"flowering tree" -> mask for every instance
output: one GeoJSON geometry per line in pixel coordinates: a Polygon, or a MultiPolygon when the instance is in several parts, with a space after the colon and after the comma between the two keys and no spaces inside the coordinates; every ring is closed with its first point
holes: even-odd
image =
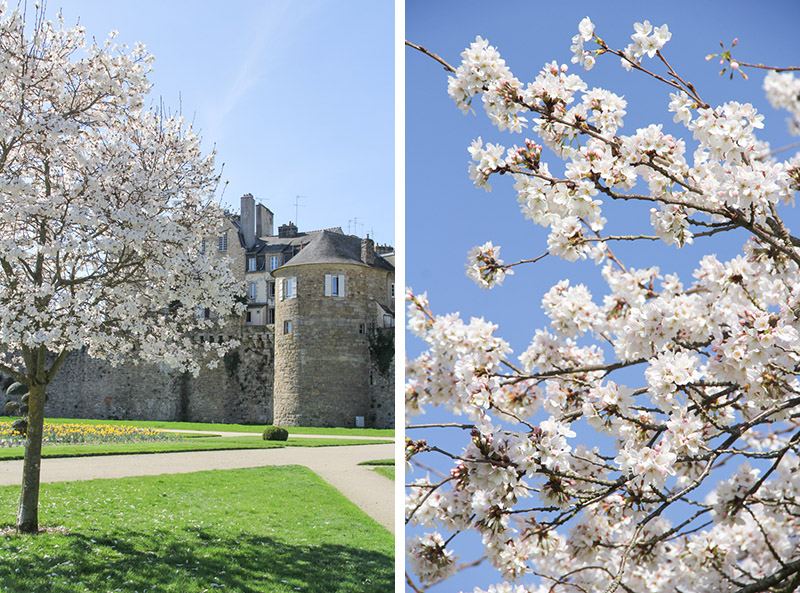
{"type": "MultiPolygon", "coordinates": [[[[623,67],[655,79],[670,88],[669,110],[692,134],[695,150],[656,124],[622,135],[626,101],[608,90],[592,88],[553,61],[527,86],[514,77],[496,49],[480,37],[464,52],[458,69],[418,46],[452,72],[447,92],[466,113],[480,96],[488,117],[501,130],[519,132],[529,125],[539,137],[509,148],[476,140],[472,145],[470,175],[477,186],[486,188],[497,173],[512,176],[524,216],[549,229],[546,255],[507,265],[492,242],[475,248],[468,255],[467,274],[485,289],[499,285],[515,266],[547,256],[572,261],[591,258],[600,267],[609,292],[597,301],[585,285],[561,280],[541,300],[551,327],[536,331],[529,347],[514,362],[508,343],[496,335],[497,326],[482,319],[434,315],[425,295],[408,291],[408,328],[425,342],[428,350],[407,364],[406,410],[409,417],[437,405],[470,420],[438,426],[464,430],[464,447],[455,451],[434,441],[433,424],[407,425],[409,438],[425,427],[427,439],[406,438],[406,460],[412,465],[427,456],[442,456],[453,463],[449,476],[416,480],[408,486],[406,522],[420,531],[407,540],[407,583],[417,592],[452,575],[460,566],[455,553],[461,532],[478,531],[487,557],[504,579],[487,593],[582,591],[670,592],[709,591],[793,591],[800,586],[800,382],[800,240],[790,233],[781,214],[800,186],[800,154],[782,162],[757,135],[763,120],[751,105],[732,102],[713,108],[670,65],[661,49],[671,37],[668,27],[636,22],[631,44],[621,51],[608,46],[586,17],[572,41],[573,61],[590,70],[598,58],[618,57],[623,67]],[[674,248],[741,229],[750,236],[740,255],[726,262],[709,255],[699,261],[690,282],[652,267],[635,270],[612,250],[617,242],[661,242],[674,248]],[[629,235],[607,235],[602,200],[650,202],[649,230],[629,235]],[[544,148],[563,161],[563,174],[552,173],[544,148]]],[[[733,73],[750,67],[768,70],[763,85],[772,104],[790,111],[793,132],[800,128],[800,81],[789,70],[737,62],[725,47],[718,56],[733,73]]]]}
{"type": "MultiPolygon", "coordinates": [[[[198,306],[226,316],[234,310],[234,282],[224,259],[207,258],[200,252],[203,238],[220,233],[224,213],[210,200],[218,182],[211,156],[202,155],[199,138],[177,117],[168,117],[145,106],[151,58],[142,47],[117,47],[110,38],[103,46],[87,45],[83,30],[47,21],[40,10],[28,37],[22,13],[0,7],[0,344],[5,354],[0,359],[0,370],[30,389],[26,447],[18,529],[25,532],[37,531],[40,458],[46,388],[71,350],[86,347],[90,355],[118,362],[136,356],[197,372],[199,358],[186,331],[212,323],[195,315],[198,306]]],[[[205,349],[219,348],[218,355],[227,345],[205,345],[205,349]]]]}

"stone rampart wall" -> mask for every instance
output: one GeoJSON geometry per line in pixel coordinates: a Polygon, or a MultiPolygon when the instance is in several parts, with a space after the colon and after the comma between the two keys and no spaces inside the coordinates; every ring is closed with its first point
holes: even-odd
{"type": "MultiPolygon", "coordinates": [[[[274,339],[271,326],[243,326],[239,337],[241,345],[224,357],[215,369],[203,369],[197,378],[162,365],[146,364],[129,364],[114,368],[104,361],[92,358],[83,350],[70,353],[49,387],[45,413],[49,417],[242,423],[263,425],[273,422],[274,339]]],[[[372,369],[373,383],[370,390],[371,404],[370,424],[381,429],[394,427],[393,381],[372,369]]],[[[11,381],[0,374],[0,387],[11,381]]],[[[0,393],[0,408],[8,399],[0,393]]]]}
{"type": "Polygon", "coordinates": [[[395,362],[393,358],[390,367],[383,372],[373,363],[370,370],[370,392],[371,400],[369,424],[377,428],[394,428],[396,419],[394,391],[395,375],[395,362]]]}
{"type": "Polygon", "coordinates": [[[49,417],[212,422],[229,422],[255,424],[265,424],[272,421],[273,353],[272,333],[265,327],[248,327],[241,329],[240,346],[226,355],[214,369],[203,368],[197,377],[157,364],[130,364],[114,367],[102,360],[91,358],[84,350],[70,353],[49,387],[45,413],[49,417]]]}

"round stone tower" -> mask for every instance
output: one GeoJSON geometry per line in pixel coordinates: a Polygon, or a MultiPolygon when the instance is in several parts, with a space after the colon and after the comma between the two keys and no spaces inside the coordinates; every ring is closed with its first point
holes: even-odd
{"type": "Polygon", "coordinates": [[[276,284],[275,331],[274,424],[288,426],[364,426],[370,424],[370,372],[371,366],[368,331],[382,319],[381,311],[393,309],[391,294],[394,273],[393,266],[374,253],[372,241],[323,230],[295,256],[273,272],[276,284]]]}

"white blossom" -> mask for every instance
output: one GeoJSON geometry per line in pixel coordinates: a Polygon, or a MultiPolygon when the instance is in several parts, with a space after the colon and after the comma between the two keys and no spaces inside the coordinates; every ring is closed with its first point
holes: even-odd
{"type": "MultiPolygon", "coordinates": [[[[433,447],[436,431],[409,446],[412,469],[417,455],[439,454],[452,465],[449,477],[435,484],[428,478],[412,485],[408,501],[411,524],[453,532],[476,531],[486,558],[498,571],[501,582],[473,593],[552,592],[562,587],[588,591],[694,591],[763,590],[795,579],[800,509],[800,459],[797,454],[800,333],[800,243],[786,216],[800,185],[800,156],[781,160],[758,135],[766,132],[764,118],[750,103],[731,101],[713,107],[671,71],[666,77],[669,116],[692,133],[690,139],[674,136],[658,121],[622,134],[628,105],[621,94],[588,86],[565,66],[550,61],[527,86],[515,78],[494,47],[480,37],[466,52],[449,90],[462,110],[480,94],[491,123],[516,133],[530,116],[532,138],[510,149],[494,143],[473,142],[471,176],[478,187],[487,187],[492,176],[511,174],[523,216],[546,228],[548,253],[570,262],[594,259],[606,286],[566,279],[546,288],[531,280],[549,320],[549,329],[533,329],[529,346],[514,360],[495,323],[433,313],[424,295],[409,295],[408,327],[425,343],[426,351],[407,365],[407,410],[415,414],[437,405],[470,419],[466,424],[443,424],[442,429],[463,431],[463,440],[442,439],[433,447]],[[615,249],[618,243],[647,246],[641,258],[658,257],[658,265],[631,266],[615,249]],[[666,244],[682,247],[681,256],[699,253],[693,273],[675,273],[672,257],[660,251],[666,244]],[[741,253],[723,257],[704,244],[725,233],[742,239],[741,253]]],[[[605,45],[587,16],[572,39],[573,62],[589,68],[607,52],[622,57],[622,65],[647,77],[643,57],[655,58],[672,36],[667,26],[636,22],[630,44],[620,51],[605,45]],[[588,52],[584,44],[594,40],[600,49],[588,52]]],[[[449,575],[454,563],[435,534],[416,538],[410,548],[412,569],[424,581],[449,575]]],[[[471,249],[466,272],[484,288],[499,284],[507,270],[492,242],[471,249]]],[[[770,72],[763,84],[772,105],[790,112],[790,130],[798,131],[798,84],[794,74],[770,72]]],[[[646,67],[666,66],[666,58],[646,67]]]]}
{"type": "Polygon", "coordinates": [[[480,286],[485,289],[501,285],[506,275],[512,275],[514,271],[503,265],[503,260],[499,258],[500,247],[492,245],[492,242],[488,242],[480,246],[473,247],[468,253],[468,261],[466,265],[466,271],[467,275],[480,286]]]}

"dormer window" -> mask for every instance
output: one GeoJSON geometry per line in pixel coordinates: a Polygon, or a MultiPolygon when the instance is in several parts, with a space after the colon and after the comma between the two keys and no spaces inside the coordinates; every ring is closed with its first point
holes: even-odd
{"type": "Polygon", "coordinates": [[[280,262],[280,256],[278,255],[272,255],[274,256],[270,256],[270,271],[277,269],[278,266],[279,268],[280,262]]]}
{"type": "Polygon", "coordinates": [[[254,272],[257,270],[256,261],[256,257],[254,256],[249,256],[247,259],[247,271],[250,272],[254,272]]]}

